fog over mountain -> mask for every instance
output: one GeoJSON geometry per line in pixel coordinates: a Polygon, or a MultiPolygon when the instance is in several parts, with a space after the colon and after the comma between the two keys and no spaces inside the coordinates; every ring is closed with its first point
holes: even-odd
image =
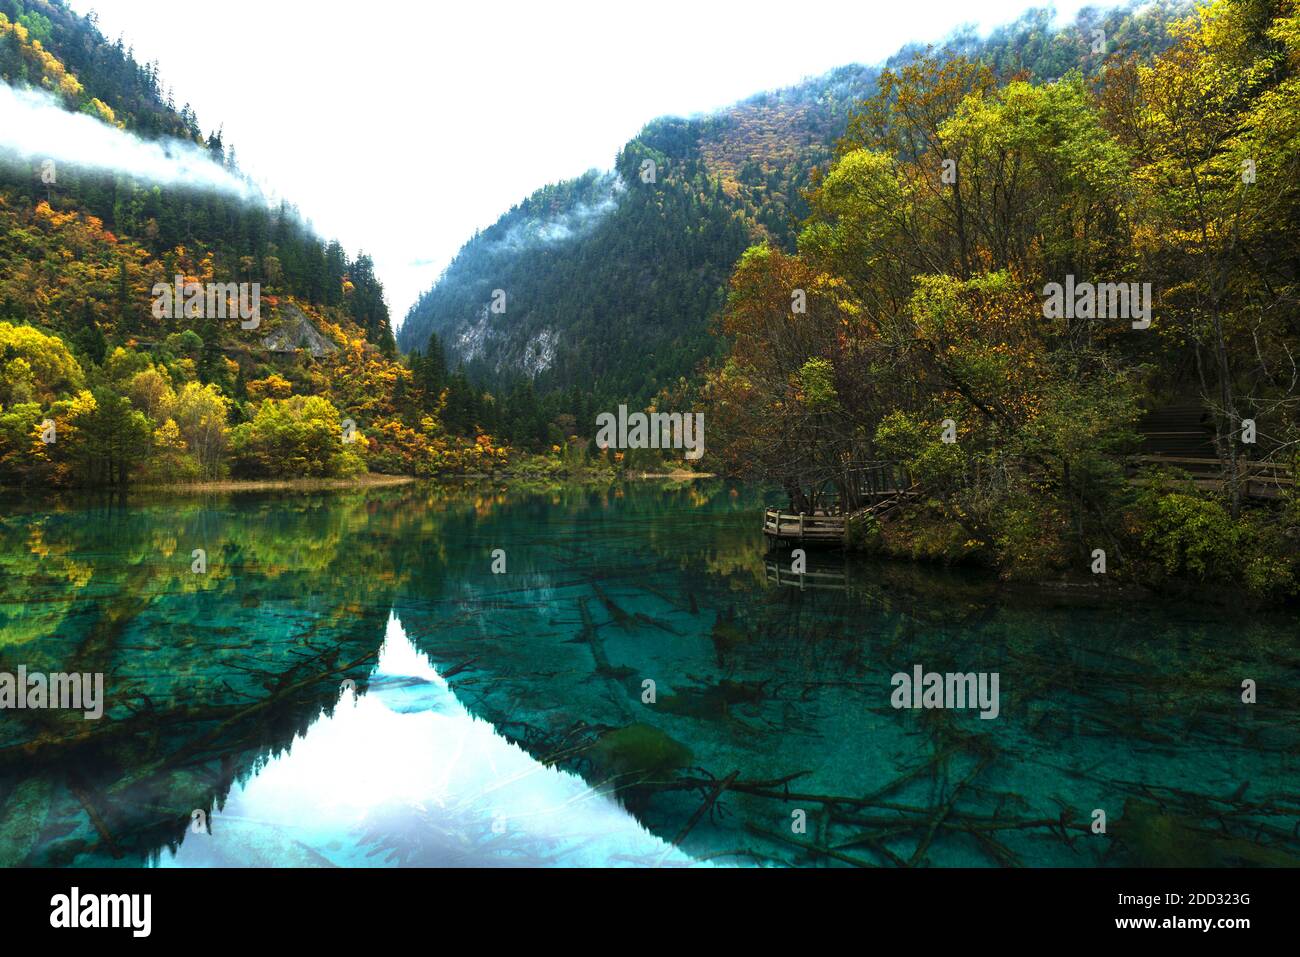
{"type": "Polygon", "coordinates": [[[0,160],[41,164],[50,159],[57,164],[67,164],[83,169],[122,173],[149,183],[218,191],[246,199],[261,198],[257,189],[216,162],[194,143],[173,139],[148,141],[83,113],[69,112],[57,97],[41,90],[0,85],[0,160]]]}

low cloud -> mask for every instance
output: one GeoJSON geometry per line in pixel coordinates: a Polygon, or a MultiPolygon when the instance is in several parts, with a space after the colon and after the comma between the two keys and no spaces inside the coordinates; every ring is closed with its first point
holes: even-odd
{"type": "Polygon", "coordinates": [[[88,115],[66,111],[57,98],[43,91],[0,84],[0,159],[37,165],[49,159],[78,169],[125,173],[136,179],[162,185],[218,191],[246,199],[261,199],[261,192],[214,161],[197,145],[180,140],[146,141],[88,115]]]}
{"type": "Polygon", "coordinates": [[[516,252],[532,246],[568,240],[588,232],[598,221],[617,207],[619,198],[627,189],[620,178],[614,171],[601,174],[594,186],[594,197],[589,201],[580,201],[564,211],[545,217],[531,217],[512,226],[503,238],[494,245],[498,249],[516,252]]]}

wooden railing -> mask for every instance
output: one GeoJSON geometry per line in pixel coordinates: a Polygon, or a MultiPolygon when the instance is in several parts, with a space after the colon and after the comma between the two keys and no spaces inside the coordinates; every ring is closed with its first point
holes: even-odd
{"type": "MultiPolygon", "coordinates": [[[[1278,498],[1295,486],[1294,472],[1288,465],[1266,462],[1240,461],[1238,465],[1243,494],[1249,497],[1264,498],[1278,498]]],[[[1190,474],[1195,485],[1202,488],[1219,489],[1225,485],[1224,462],[1217,458],[1179,457],[1145,455],[1133,457],[1130,461],[1136,465],[1163,465],[1182,469],[1190,474]]]]}
{"type": "Polygon", "coordinates": [[[803,542],[838,543],[843,541],[846,527],[846,516],[819,509],[811,513],[786,513],[776,509],[765,509],[763,533],[770,537],[803,542]]]}
{"type": "Polygon", "coordinates": [[[816,544],[840,544],[844,542],[850,517],[870,512],[886,511],[918,494],[918,487],[912,483],[905,469],[895,463],[867,463],[844,472],[847,497],[835,508],[821,508],[805,512],[784,512],[778,509],[765,509],[763,530],[766,536],[783,541],[816,544]]]}

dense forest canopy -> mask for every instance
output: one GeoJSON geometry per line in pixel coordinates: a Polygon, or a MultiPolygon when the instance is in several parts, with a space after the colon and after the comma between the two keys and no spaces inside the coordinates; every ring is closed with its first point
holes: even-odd
{"type": "Polygon", "coordinates": [[[1047,83],[1022,73],[1007,79],[982,60],[924,54],[881,74],[879,88],[850,121],[833,166],[808,197],[812,208],[792,253],[768,242],[747,250],[732,279],[723,328],[731,349],[708,376],[712,447],[734,468],[782,484],[798,507],[810,508],[833,489],[845,495],[853,466],[881,460],[903,465],[921,495],[888,523],[868,520],[858,532],[864,544],[893,553],[988,561],[1013,574],[1040,575],[1049,568],[1085,567],[1099,549],[1149,574],[1221,580],[1260,596],[1295,593],[1300,552],[1300,503],[1292,491],[1280,506],[1257,508],[1244,495],[1254,462],[1271,462],[1294,475],[1300,443],[1300,312],[1297,301],[1300,229],[1300,18],[1292,2],[1219,0],[1170,25],[1173,45],[1149,61],[1117,53],[1092,77],[1077,68],[1047,83]],[[1208,414],[1224,492],[1220,498],[1164,472],[1135,485],[1124,474],[1142,413],[1189,399],[1208,414]],[[1111,301],[1079,299],[1079,308],[1053,309],[1051,288],[1076,286],[1112,289],[1111,301]],[[1151,297],[1144,318],[1113,310],[1126,290],[1151,297]],[[793,290],[801,290],[807,308],[791,309],[793,290]]]}

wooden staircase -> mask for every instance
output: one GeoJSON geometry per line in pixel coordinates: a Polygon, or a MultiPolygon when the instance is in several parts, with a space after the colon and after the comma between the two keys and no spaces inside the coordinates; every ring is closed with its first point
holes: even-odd
{"type": "MultiPolygon", "coordinates": [[[[1225,464],[1219,457],[1210,416],[1199,401],[1183,399],[1154,410],[1143,418],[1138,427],[1142,440],[1141,452],[1130,461],[1134,471],[1144,466],[1159,465],[1174,467],[1187,473],[1195,487],[1209,491],[1221,491],[1226,484],[1225,464]]],[[[1239,460],[1243,495],[1250,498],[1269,499],[1281,497],[1295,484],[1289,465],[1248,461],[1249,449],[1244,448],[1243,460],[1239,460]]],[[[1140,483],[1143,479],[1133,476],[1131,480],[1140,483]]]]}
{"type": "Polygon", "coordinates": [[[1217,459],[1213,428],[1208,415],[1200,403],[1185,400],[1161,407],[1145,416],[1138,427],[1142,438],[1141,456],[1192,459],[1217,459]]]}

